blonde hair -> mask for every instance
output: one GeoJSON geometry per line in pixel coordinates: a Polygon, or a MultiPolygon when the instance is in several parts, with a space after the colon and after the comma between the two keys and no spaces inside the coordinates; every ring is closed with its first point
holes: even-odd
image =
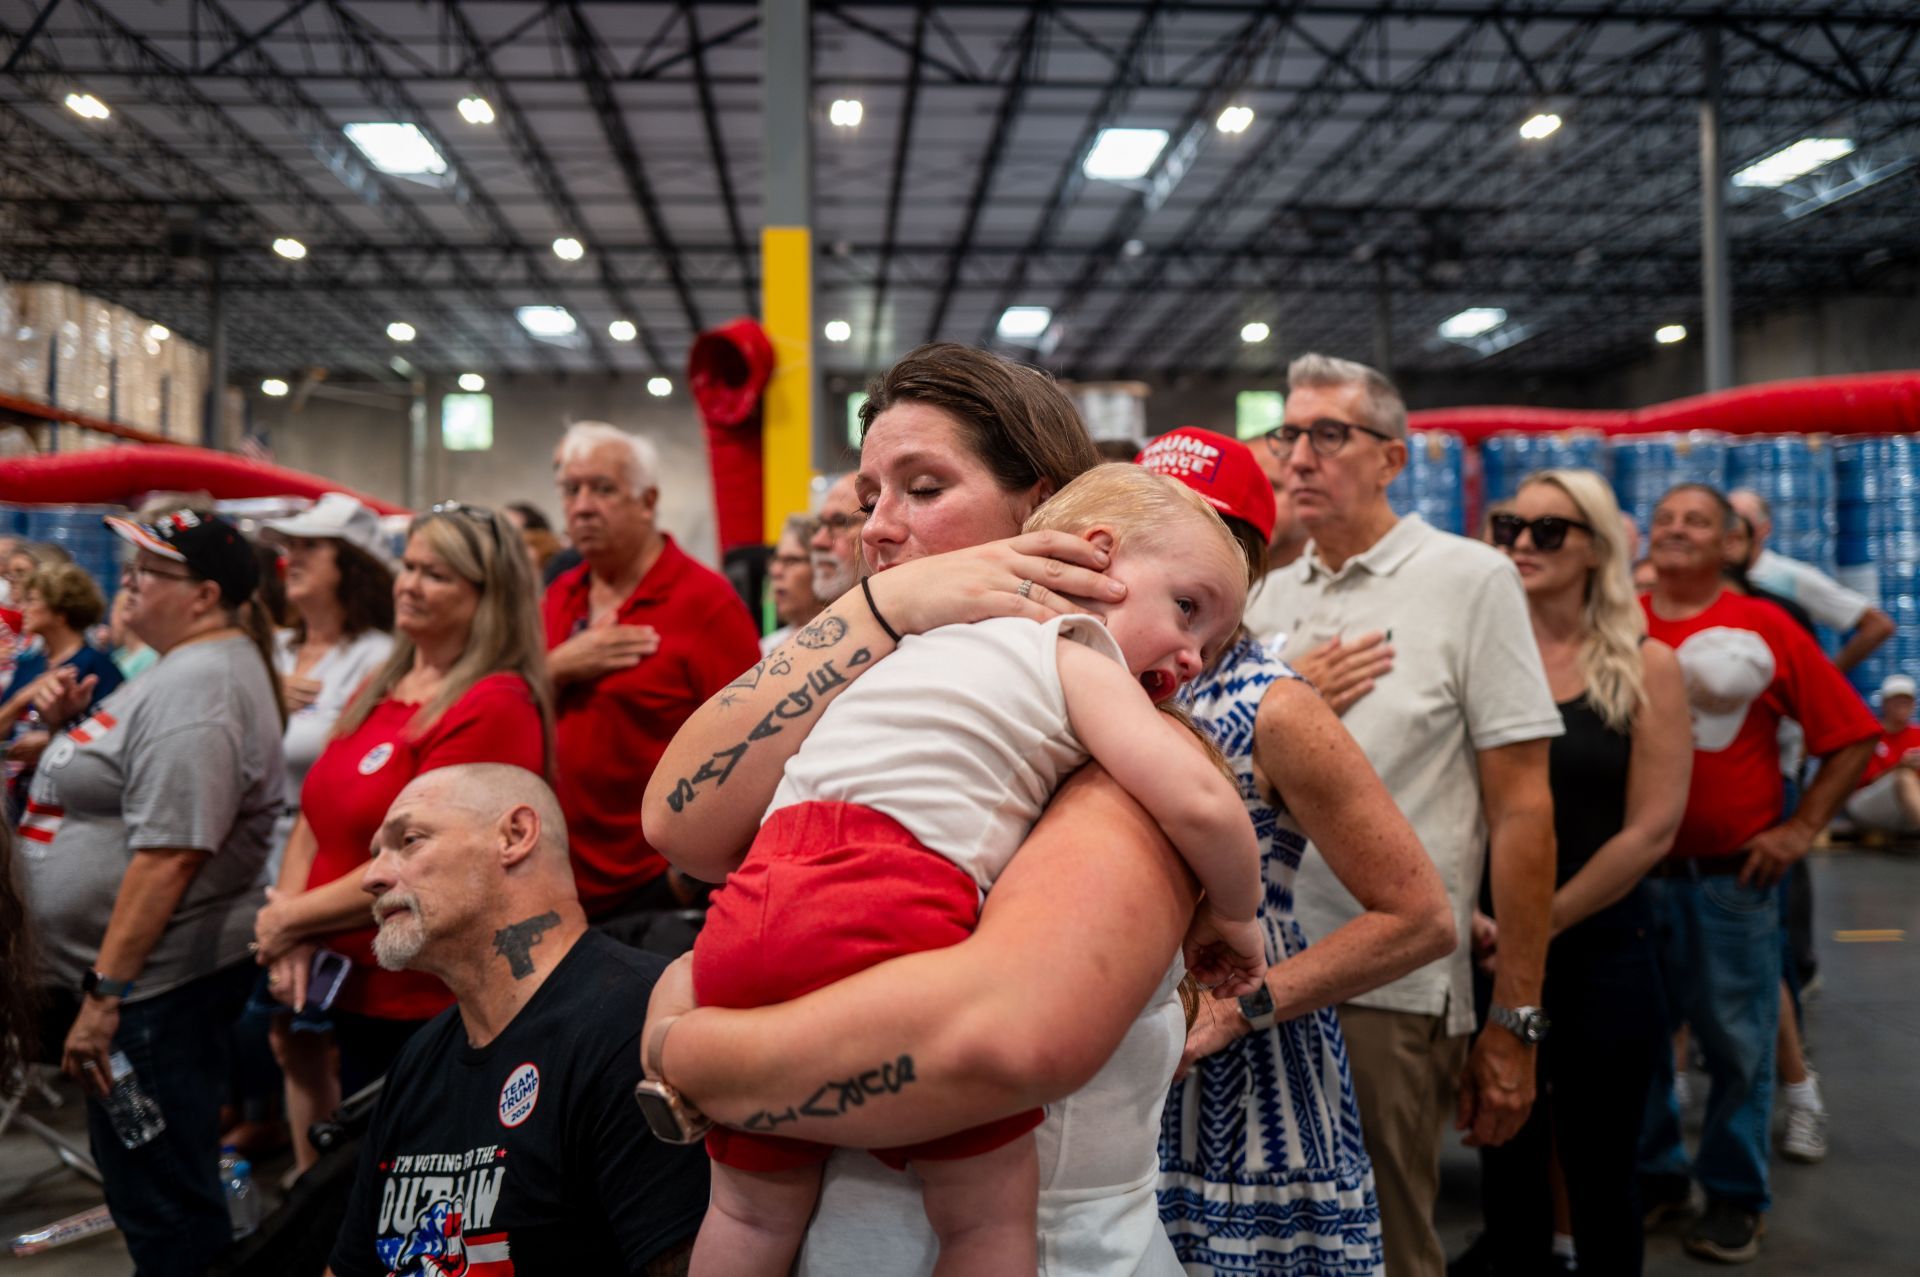
{"type": "MultiPolygon", "coordinates": [[[[498,513],[464,506],[419,516],[409,525],[408,537],[423,536],[435,554],[455,573],[478,589],[480,597],[463,652],[447,674],[442,687],[414,716],[407,729],[416,736],[426,731],[482,678],[505,671],[520,675],[534,701],[542,723],[544,771],[551,774],[554,762],[554,709],[538,600],[529,560],[517,530],[498,513]]],[[[336,738],[352,734],[413,666],[417,649],[407,634],[396,632],[391,656],[342,713],[333,732],[336,738]]]]}
{"type": "Polygon", "coordinates": [[[1052,530],[1078,534],[1098,525],[1112,528],[1116,550],[1131,543],[1165,547],[1175,527],[1198,525],[1213,535],[1216,549],[1234,565],[1234,579],[1244,601],[1248,571],[1245,551],[1219,514],[1198,493],[1179,481],[1130,463],[1103,463],[1078,475],[1034,511],[1026,521],[1022,531],[1052,530]]]}
{"type": "Polygon", "coordinates": [[[1588,527],[1599,563],[1588,575],[1583,612],[1584,630],[1579,664],[1586,683],[1586,699],[1607,726],[1616,731],[1627,731],[1644,698],[1644,683],[1640,644],[1647,632],[1644,614],[1634,595],[1620,511],[1607,480],[1585,468],[1538,471],[1522,480],[1521,489],[1538,483],[1553,486],[1570,499],[1588,527]]]}

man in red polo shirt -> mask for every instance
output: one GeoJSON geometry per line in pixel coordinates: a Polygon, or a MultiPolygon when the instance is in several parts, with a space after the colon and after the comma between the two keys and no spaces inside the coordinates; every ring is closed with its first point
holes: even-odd
{"type": "Polygon", "coordinates": [[[1773,1100],[1781,957],[1776,883],[1801,858],[1853,788],[1872,751],[1880,726],[1819,647],[1777,606],[1727,590],[1721,575],[1734,514],[1724,495],[1705,485],[1684,484],[1666,493],[1655,510],[1649,536],[1656,583],[1642,600],[1651,637],[1675,648],[1688,687],[1695,752],[1687,808],[1668,860],[1651,875],[1670,1014],[1691,1026],[1706,1058],[1712,1088],[1697,1156],[1687,1165],[1668,1074],[1655,1089],[1643,1150],[1643,1205],[1657,1209],[1686,1202],[1689,1171],[1706,1189],[1707,1209],[1683,1239],[1690,1253],[1725,1262],[1745,1262],[1758,1254],[1760,1217],[1769,1207],[1768,1129],[1773,1100]],[[1802,723],[1808,752],[1823,762],[1793,815],[1784,820],[1777,730],[1783,717],[1802,723]]]}
{"type": "Polygon", "coordinates": [[[569,428],[556,453],[556,473],[569,536],[584,562],[556,578],[545,593],[543,616],[557,706],[556,786],[570,834],[570,849],[579,893],[588,918],[629,940],[639,933],[646,919],[627,917],[684,906],[692,897],[642,836],[640,795],[669,740],[696,708],[759,659],[757,628],[727,579],[690,559],[657,525],[657,456],[650,442],[602,423],[579,423],[569,428]]]}

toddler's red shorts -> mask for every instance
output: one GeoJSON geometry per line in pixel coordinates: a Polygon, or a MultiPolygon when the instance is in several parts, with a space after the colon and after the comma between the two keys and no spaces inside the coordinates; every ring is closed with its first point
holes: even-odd
{"type": "MultiPolygon", "coordinates": [[[[767,819],[742,865],[715,895],[694,949],[693,980],[700,1005],[747,1009],[786,1002],[900,955],[947,947],[968,938],[978,922],[979,889],[970,874],[924,846],[890,816],[852,804],[817,802],[784,807],[767,819]]],[[[743,1171],[778,1171],[822,1163],[833,1150],[831,1145],[716,1127],[706,1141],[713,1160],[743,1171]]],[[[896,1170],[913,1160],[959,1160],[1009,1144],[1041,1123],[1043,1112],[1037,1109],[921,1144],[871,1151],[896,1170]]]]}

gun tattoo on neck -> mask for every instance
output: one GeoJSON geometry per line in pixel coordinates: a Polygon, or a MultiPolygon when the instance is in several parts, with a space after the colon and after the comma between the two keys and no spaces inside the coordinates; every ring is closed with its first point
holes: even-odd
{"type": "Polygon", "coordinates": [[[517,979],[524,978],[534,973],[535,966],[531,956],[531,948],[540,942],[547,930],[560,924],[561,919],[557,912],[551,911],[496,930],[494,938],[495,952],[508,960],[512,976],[517,979]]]}

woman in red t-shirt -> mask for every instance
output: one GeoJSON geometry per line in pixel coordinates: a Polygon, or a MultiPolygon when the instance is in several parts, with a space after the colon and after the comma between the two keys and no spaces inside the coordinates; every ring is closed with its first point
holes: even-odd
{"type": "Polygon", "coordinates": [[[440,980],[422,973],[384,971],[374,961],[369,900],[359,885],[371,842],[393,800],[413,777],[440,767],[475,762],[506,763],[546,776],[553,756],[553,714],[534,582],[526,554],[512,525],[488,510],[446,502],[413,522],[394,590],[396,640],[391,658],[361,688],[335,725],[332,739],[308,773],[301,794],[301,816],[288,842],[282,883],[305,882],[298,894],[272,892],[256,923],[257,959],[271,968],[269,986],[277,999],[312,1019],[318,1010],[340,1052],[336,1068],[321,1033],[294,1034],[283,1061],[299,1165],[312,1164],[302,1116],[325,1116],[347,1095],[382,1075],[413,1030],[453,1001],[440,980]],[[306,996],[316,953],[344,956],[352,964],[329,1007],[314,1007],[306,996]]]}

